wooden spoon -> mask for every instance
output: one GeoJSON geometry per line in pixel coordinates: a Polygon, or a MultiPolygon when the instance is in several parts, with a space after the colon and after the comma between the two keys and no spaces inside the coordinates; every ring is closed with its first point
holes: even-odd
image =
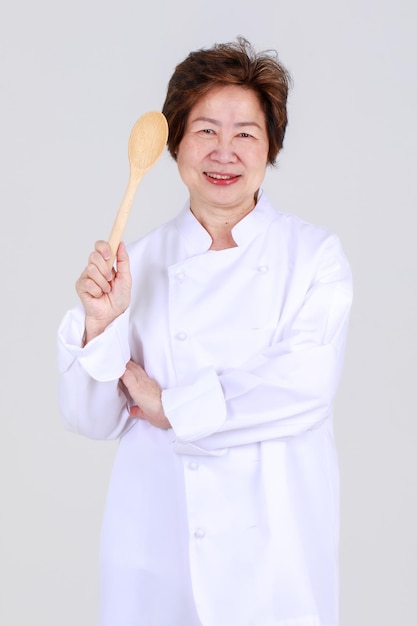
{"type": "Polygon", "coordinates": [[[113,265],[119,244],[122,238],[124,230],[138,185],[145,173],[154,165],[161,155],[167,142],[168,136],[168,126],[166,118],[160,111],[149,111],[140,117],[133,126],[129,139],[128,148],[128,154],[130,169],[130,173],[127,188],[113,225],[109,238],[112,256],[108,264],[113,265]]]}

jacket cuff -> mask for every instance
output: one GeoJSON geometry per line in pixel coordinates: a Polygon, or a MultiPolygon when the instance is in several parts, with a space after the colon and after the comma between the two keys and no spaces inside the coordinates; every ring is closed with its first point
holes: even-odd
{"type": "Polygon", "coordinates": [[[186,443],[199,440],[217,431],[226,419],[226,406],[222,388],[214,368],[205,368],[198,371],[194,377],[186,380],[179,386],[163,390],[162,395],[162,401],[164,412],[172,427],[178,442],[186,443]]]}
{"type": "Polygon", "coordinates": [[[95,380],[102,382],[117,380],[124,373],[126,365],[130,358],[130,349],[128,340],[129,324],[129,309],[119,316],[99,335],[90,341],[86,346],[82,347],[85,324],[85,316],[84,309],[80,306],[71,310],[64,316],[58,331],[58,367],[61,374],[67,370],[74,360],[78,360],[85,371],[95,380]]]}

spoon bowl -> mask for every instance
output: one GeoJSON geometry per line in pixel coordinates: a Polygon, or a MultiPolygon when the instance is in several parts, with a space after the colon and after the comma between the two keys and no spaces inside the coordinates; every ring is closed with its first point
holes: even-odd
{"type": "Polygon", "coordinates": [[[108,263],[113,264],[127,221],[138,185],[144,175],[156,162],[160,157],[166,145],[168,137],[168,126],[166,118],[160,111],[149,111],[140,117],[136,122],[131,131],[128,144],[128,155],[130,171],[127,189],[115,218],[111,232],[108,240],[111,248],[111,258],[108,263]]]}

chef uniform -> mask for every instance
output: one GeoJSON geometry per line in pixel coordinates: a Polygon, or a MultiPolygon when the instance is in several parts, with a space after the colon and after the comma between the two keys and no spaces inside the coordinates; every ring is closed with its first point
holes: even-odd
{"type": "Polygon", "coordinates": [[[70,430],[95,439],[120,438],[103,520],[100,559],[100,626],[338,626],[338,469],[332,424],[332,406],[342,370],[347,327],[352,296],[351,272],[337,236],[289,214],[278,212],[261,191],[255,208],[233,228],[234,248],[210,252],[211,238],[186,205],[177,217],[128,246],[133,282],[130,308],[82,349],[85,316],[81,304],[66,314],[59,328],[60,406],[63,421],[70,430]],[[130,357],[161,385],[164,411],[173,428],[162,431],[146,421],[129,417],[130,398],[119,380],[130,357]]]}

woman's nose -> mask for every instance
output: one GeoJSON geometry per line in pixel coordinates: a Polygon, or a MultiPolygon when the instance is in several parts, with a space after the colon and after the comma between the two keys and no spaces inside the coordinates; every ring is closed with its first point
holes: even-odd
{"type": "Polygon", "coordinates": [[[216,145],[212,151],[210,156],[214,160],[218,162],[223,163],[236,162],[237,158],[232,140],[230,139],[219,137],[216,145]]]}

